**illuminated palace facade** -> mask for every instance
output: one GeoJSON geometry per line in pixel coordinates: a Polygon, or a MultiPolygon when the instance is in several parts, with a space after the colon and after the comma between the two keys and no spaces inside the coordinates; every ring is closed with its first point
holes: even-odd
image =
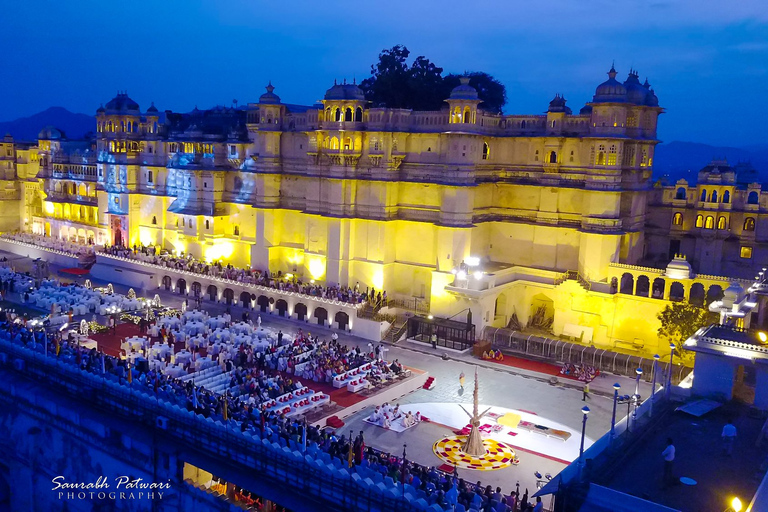
{"type": "Polygon", "coordinates": [[[693,296],[690,291],[697,283],[713,293],[728,286],[728,278],[711,275],[727,271],[734,257],[748,278],[762,237],[766,196],[756,184],[742,190],[729,172],[705,171],[707,184],[652,187],[650,182],[660,109],[655,92],[633,72],[621,83],[614,68],[577,115],[556,95],[544,115],[500,115],[484,112],[476,90],[464,78],[439,112],[371,107],[355,83],[337,83],[327,90],[321,104],[306,106],[284,104],[270,85],[257,103],[183,113],[161,112],[152,105],[145,112],[123,92],[97,110],[95,138],[87,141],[68,141],[54,128],[42,130],[36,147],[18,148],[18,181],[4,181],[3,193],[16,194],[18,216],[3,227],[103,244],[156,245],[209,260],[223,259],[236,265],[287,272],[322,282],[385,289],[390,297],[421,298],[433,314],[463,320],[469,310],[479,332],[485,327],[531,327],[604,345],[655,351],[655,315],[668,299],[693,296]],[[666,267],[674,253],[686,253],[695,265],[678,258],[666,267]],[[753,248],[748,259],[740,246],[753,248]]]}

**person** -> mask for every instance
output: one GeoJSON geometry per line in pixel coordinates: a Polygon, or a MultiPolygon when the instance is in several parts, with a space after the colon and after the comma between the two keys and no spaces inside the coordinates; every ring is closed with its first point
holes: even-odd
{"type": "Polygon", "coordinates": [[[536,504],[533,509],[533,512],[542,512],[543,510],[543,506],[542,499],[540,496],[536,498],[536,504]]]}
{"type": "Polygon", "coordinates": [[[464,389],[465,379],[465,374],[462,372],[461,371],[459,378],[460,385],[460,389],[462,390],[464,389]]]}
{"type": "Polygon", "coordinates": [[[723,440],[723,453],[731,457],[734,441],[737,435],[737,430],[730,419],[729,419],[724,427],[723,427],[721,436],[723,440]]]}
{"type": "Polygon", "coordinates": [[[583,387],[583,396],[582,401],[586,401],[587,398],[590,398],[589,393],[590,393],[589,384],[590,383],[586,382],[585,383],[583,387]]]}
{"type": "Polygon", "coordinates": [[[436,349],[437,347],[437,334],[433,332],[431,336],[431,342],[433,349],[436,349]]]}
{"type": "Polygon", "coordinates": [[[664,458],[663,485],[664,488],[671,484],[674,478],[673,475],[673,467],[675,456],[675,449],[672,438],[667,438],[667,445],[662,454],[664,458]]]}
{"type": "Polygon", "coordinates": [[[257,326],[259,329],[261,328],[262,320],[260,315],[258,315],[257,320],[257,326]]]}

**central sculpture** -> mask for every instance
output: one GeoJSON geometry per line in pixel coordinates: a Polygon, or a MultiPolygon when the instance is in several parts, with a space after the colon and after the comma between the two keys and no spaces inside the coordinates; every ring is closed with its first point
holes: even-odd
{"type": "Polygon", "coordinates": [[[468,454],[474,456],[481,456],[486,455],[487,451],[484,445],[479,429],[481,418],[489,412],[490,408],[486,409],[482,414],[479,414],[479,385],[477,367],[475,367],[474,391],[473,396],[473,413],[469,413],[462,405],[461,408],[467,413],[470,418],[471,430],[463,447],[463,451],[468,454]]]}

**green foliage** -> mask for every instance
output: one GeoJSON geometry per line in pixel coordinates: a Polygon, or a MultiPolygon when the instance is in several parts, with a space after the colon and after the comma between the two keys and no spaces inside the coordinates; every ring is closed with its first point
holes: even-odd
{"type": "Polygon", "coordinates": [[[477,89],[479,97],[483,102],[480,107],[488,112],[501,113],[507,99],[504,85],[487,73],[473,72],[462,75],[451,74],[442,77],[443,68],[439,67],[423,56],[418,56],[408,65],[409,50],[405,46],[397,45],[381,52],[377,63],[371,66],[371,77],[364,80],[360,85],[367,98],[375,107],[403,108],[420,111],[427,110],[439,110],[446,106],[444,100],[448,98],[452,89],[459,85],[459,76],[470,76],[470,85],[477,89]]]}
{"type": "Polygon", "coordinates": [[[719,318],[718,314],[711,312],[704,308],[696,305],[685,302],[677,302],[666,306],[664,310],[656,316],[662,324],[658,331],[659,337],[664,338],[675,344],[678,353],[683,355],[683,343],[700,328],[718,322],[719,318]]]}

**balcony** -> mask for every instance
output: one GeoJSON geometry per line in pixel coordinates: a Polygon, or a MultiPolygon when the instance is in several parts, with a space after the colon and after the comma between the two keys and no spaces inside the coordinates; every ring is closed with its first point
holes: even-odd
{"type": "Polygon", "coordinates": [[[94,196],[72,195],[62,192],[57,192],[48,190],[44,190],[47,196],[46,200],[55,203],[67,203],[94,206],[98,205],[98,199],[94,196]]]}

